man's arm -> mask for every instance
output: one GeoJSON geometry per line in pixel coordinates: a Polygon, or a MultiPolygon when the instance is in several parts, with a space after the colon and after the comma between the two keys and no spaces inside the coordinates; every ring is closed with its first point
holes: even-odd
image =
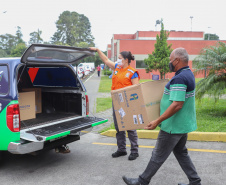
{"type": "Polygon", "coordinates": [[[169,118],[175,114],[177,112],[183,107],[184,101],[173,101],[173,102],[167,109],[159,118],[155,120],[150,122],[144,129],[153,130],[163,121],[169,118]]]}

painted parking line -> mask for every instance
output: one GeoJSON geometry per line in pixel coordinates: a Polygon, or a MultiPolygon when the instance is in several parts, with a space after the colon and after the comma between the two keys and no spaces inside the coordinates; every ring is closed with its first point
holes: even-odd
{"type": "MultiPolygon", "coordinates": [[[[189,151],[203,152],[214,153],[226,153],[226,150],[216,150],[202,149],[196,149],[188,148],[189,151]]],[[[104,145],[117,146],[117,144],[111,143],[93,143],[91,144],[100,145],[104,145]]],[[[139,148],[154,148],[154,146],[147,146],[139,145],[139,148]]],[[[130,147],[130,145],[125,145],[128,147],[130,147]]]]}

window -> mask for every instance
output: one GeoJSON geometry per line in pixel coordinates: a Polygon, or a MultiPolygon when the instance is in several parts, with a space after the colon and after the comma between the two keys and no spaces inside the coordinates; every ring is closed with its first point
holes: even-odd
{"type": "Polygon", "coordinates": [[[8,67],[5,65],[0,65],[0,94],[7,94],[9,90],[9,82],[8,71],[8,67]]]}
{"type": "MultiPolygon", "coordinates": [[[[33,85],[36,86],[40,86],[57,87],[78,87],[77,80],[74,73],[69,69],[71,68],[63,67],[39,67],[41,68],[37,68],[38,69],[36,74],[34,78],[33,79],[33,85]]],[[[28,70],[34,70],[35,68],[28,68],[28,70]]],[[[29,73],[30,77],[32,76],[29,73]]]]}
{"type": "Polygon", "coordinates": [[[147,66],[144,62],[144,60],[136,60],[136,68],[147,68],[147,66]]]}

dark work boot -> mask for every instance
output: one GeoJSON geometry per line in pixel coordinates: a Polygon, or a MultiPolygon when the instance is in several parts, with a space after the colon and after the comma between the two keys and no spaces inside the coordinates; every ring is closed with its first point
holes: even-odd
{"type": "Polygon", "coordinates": [[[138,180],[138,178],[128,178],[125,176],[122,177],[124,181],[127,185],[141,185],[141,184],[138,180]]]}
{"type": "Polygon", "coordinates": [[[140,155],[137,153],[131,153],[128,158],[128,160],[134,160],[140,155]]]}
{"type": "Polygon", "coordinates": [[[128,155],[127,154],[127,152],[123,152],[117,151],[111,155],[113,156],[111,157],[116,158],[122,156],[128,155]]]}

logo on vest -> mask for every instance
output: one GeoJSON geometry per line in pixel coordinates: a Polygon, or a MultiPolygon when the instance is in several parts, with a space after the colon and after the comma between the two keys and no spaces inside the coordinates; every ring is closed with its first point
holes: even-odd
{"type": "Polygon", "coordinates": [[[128,79],[130,74],[131,73],[126,73],[125,77],[126,76],[128,79]]]}
{"type": "Polygon", "coordinates": [[[117,75],[118,71],[115,71],[114,75],[117,75]]]}
{"type": "Polygon", "coordinates": [[[135,94],[131,94],[130,96],[130,98],[131,96],[130,101],[133,100],[137,100],[138,98],[138,97],[137,93],[133,93],[135,94]]]}

